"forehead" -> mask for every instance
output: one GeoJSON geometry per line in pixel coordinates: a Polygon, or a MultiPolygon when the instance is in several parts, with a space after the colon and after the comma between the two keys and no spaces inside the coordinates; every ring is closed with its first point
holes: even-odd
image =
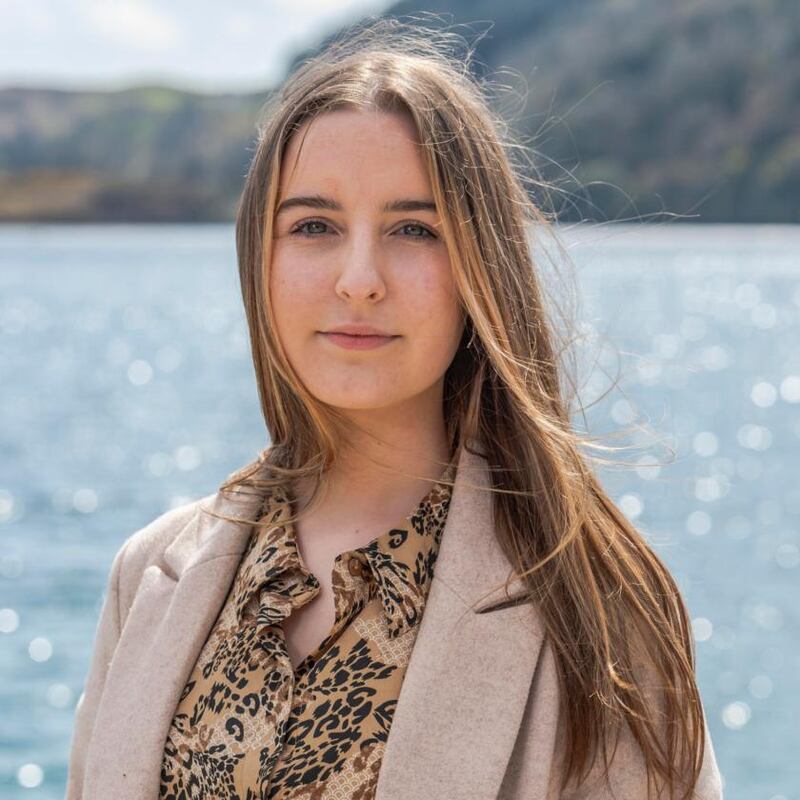
{"type": "Polygon", "coordinates": [[[310,188],[329,181],[339,182],[347,178],[369,173],[373,177],[372,185],[381,180],[400,180],[409,187],[427,186],[429,182],[414,122],[407,113],[353,109],[338,109],[321,114],[305,122],[289,137],[281,165],[281,192],[301,184],[310,188]]]}

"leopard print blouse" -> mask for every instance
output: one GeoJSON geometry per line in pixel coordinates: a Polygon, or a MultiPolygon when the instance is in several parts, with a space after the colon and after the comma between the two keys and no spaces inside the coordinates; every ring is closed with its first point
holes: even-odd
{"type": "Polygon", "coordinates": [[[281,800],[371,800],[402,683],[424,609],[450,501],[451,487],[456,467],[452,462],[408,517],[362,547],[338,554],[332,568],[336,620],[327,637],[293,670],[280,622],[317,595],[320,583],[300,559],[292,523],[282,524],[292,506],[285,492],[276,490],[265,499],[259,519],[268,523],[254,529],[226,601],[183,690],[167,736],[161,770],[160,799],[169,800],[193,798],[243,800],[274,798],[281,800]]]}

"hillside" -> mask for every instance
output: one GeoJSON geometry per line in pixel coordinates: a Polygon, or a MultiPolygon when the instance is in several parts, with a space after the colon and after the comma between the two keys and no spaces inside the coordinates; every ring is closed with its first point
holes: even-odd
{"type": "MultiPolygon", "coordinates": [[[[394,17],[434,10],[447,24],[467,24],[458,30],[469,38],[488,30],[478,43],[476,68],[496,82],[513,86],[512,125],[535,147],[537,168],[562,191],[554,197],[561,219],[630,219],[664,211],[701,221],[800,222],[800,4],[793,0],[681,0],[668,4],[650,0],[492,0],[451,0],[430,5],[400,2],[386,12],[394,17]]],[[[11,88],[0,91],[0,220],[231,220],[253,148],[256,115],[269,92],[245,95],[198,95],[161,87],[142,87],[119,92],[72,92],[11,88]]]]}

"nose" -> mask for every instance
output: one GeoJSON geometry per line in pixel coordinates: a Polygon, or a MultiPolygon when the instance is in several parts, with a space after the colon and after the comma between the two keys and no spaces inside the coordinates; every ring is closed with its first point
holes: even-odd
{"type": "Polygon", "coordinates": [[[341,249],[339,274],[336,284],[336,291],[339,296],[352,302],[364,300],[377,301],[385,296],[386,288],[382,272],[382,255],[372,236],[366,232],[362,235],[353,237],[349,245],[341,249]]]}

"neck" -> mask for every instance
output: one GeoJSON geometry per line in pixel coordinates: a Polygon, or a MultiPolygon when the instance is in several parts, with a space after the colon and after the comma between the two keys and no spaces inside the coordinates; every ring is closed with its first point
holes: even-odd
{"type": "MultiPolygon", "coordinates": [[[[348,416],[360,427],[350,431],[328,474],[327,490],[320,503],[319,512],[329,515],[332,522],[368,516],[393,519],[406,515],[431,488],[431,482],[439,478],[451,459],[441,401],[434,406],[437,413],[421,413],[419,406],[402,410],[395,408],[372,410],[367,414],[348,412],[348,416]]],[[[296,495],[303,504],[310,496],[310,486],[298,487],[296,495]]]]}

